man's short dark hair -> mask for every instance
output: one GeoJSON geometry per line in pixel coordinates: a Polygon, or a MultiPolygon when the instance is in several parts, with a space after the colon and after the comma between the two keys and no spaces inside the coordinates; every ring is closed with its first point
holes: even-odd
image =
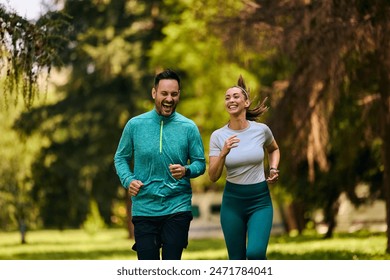
{"type": "Polygon", "coordinates": [[[170,69],[167,69],[162,72],[158,73],[155,77],[154,82],[154,86],[156,89],[158,85],[160,80],[167,79],[172,79],[177,81],[179,86],[179,90],[181,87],[180,78],[178,74],[174,71],[170,69]]]}

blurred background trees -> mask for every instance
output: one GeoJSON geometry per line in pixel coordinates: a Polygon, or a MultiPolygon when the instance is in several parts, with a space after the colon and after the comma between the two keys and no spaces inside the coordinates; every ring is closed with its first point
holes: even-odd
{"type": "MultiPolygon", "coordinates": [[[[1,205],[12,207],[0,216],[0,223],[11,229],[17,225],[18,217],[23,216],[30,227],[81,227],[89,215],[91,202],[96,201],[104,222],[109,225],[122,225],[126,193],[120,186],[113,167],[113,156],[124,125],[129,118],[153,107],[150,96],[154,73],[164,68],[172,68],[178,71],[183,81],[182,97],[178,110],[198,123],[204,141],[207,157],[209,137],[212,131],[226,123],[228,117],[223,106],[223,95],[226,89],[235,84],[241,73],[245,78],[255,102],[268,96],[270,109],[262,120],[270,125],[281,148],[281,182],[273,188],[274,196],[282,203],[287,229],[300,232],[306,228],[314,210],[323,209],[328,228],[327,237],[332,236],[340,193],[346,193],[356,205],[370,199],[385,199],[387,203],[387,224],[390,225],[390,107],[390,62],[389,29],[390,3],[385,0],[352,0],[347,3],[333,0],[261,1],[224,1],[166,0],[162,1],[104,0],[76,1],[66,0],[61,11],[49,13],[34,23],[17,18],[26,28],[25,34],[41,30],[53,32],[43,38],[60,38],[42,40],[40,56],[31,48],[24,51],[30,55],[19,58],[18,63],[2,64],[1,72],[2,82],[7,91],[2,91],[2,116],[8,118],[0,140],[7,141],[0,155],[11,159],[0,166],[1,205]],[[56,86],[49,90],[45,101],[33,103],[28,90],[19,93],[26,106],[22,109],[4,109],[11,103],[8,96],[19,96],[13,85],[23,84],[20,79],[27,79],[31,85],[23,88],[35,88],[38,84],[37,73],[48,69],[56,86]],[[356,194],[356,187],[363,183],[369,187],[369,195],[363,199],[356,194]],[[24,201],[22,209],[31,209],[27,218],[23,211],[16,215],[17,201],[24,201]],[[29,153],[20,151],[27,143],[33,147],[29,153]],[[19,67],[24,60],[30,61],[26,68],[19,67]],[[37,62],[41,67],[31,72],[37,62]],[[22,154],[30,155],[27,163],[22,154]],[[53,28],[41,28],[51,23],[53,28]]],[[[223,187],[223,180],[212,185],[206,174],[193,181],[194,191],[219,190],[223,187]]],[[[14,23],[9,17],[10,12],[1,6],[1,32],[11,38],[10,29],[14,23]]],[[[2,38],[1,54],[7,62],[18,56],[2,38]]],[[[32,39],[32,46],[36,46],[40,39],[32,39]]]]}

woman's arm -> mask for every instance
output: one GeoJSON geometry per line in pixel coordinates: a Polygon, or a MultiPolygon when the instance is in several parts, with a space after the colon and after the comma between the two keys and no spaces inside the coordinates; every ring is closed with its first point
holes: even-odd
{"type": "Polygon", "coordinates": [[[212,182],[216,182],[221,176],[225,162],[226,157],[229,153],[231,149],[237,147],[239,141],[240,141],[237,137],[237,135],[232,135],[232,136],[226,139],[223,147],[219,155],[220,156],[210,156],[209,159],[209,168],[208,172],[210,179],[212,182]]]}
{"type": "Polygon", "coordinates": [[[227,156],[221,156],[222,153],[221,152],[220,156],[210,156],[209,159],[209,168],[208,172],[210,179],[212,182],[216,182],[221,176],[223,169],[226,157],[227,156]]]}
{"type": "Polygon", "coordinates": [[[268,155],[269,165],[270,169],[269,176],[266,180],[270,183],[274,183],[278,180],[279,174],[278,165],[279,167],[280,155],[280,151],[277,142],[273,140],[270,145],[269,144],[266,148],[268,155]]]}

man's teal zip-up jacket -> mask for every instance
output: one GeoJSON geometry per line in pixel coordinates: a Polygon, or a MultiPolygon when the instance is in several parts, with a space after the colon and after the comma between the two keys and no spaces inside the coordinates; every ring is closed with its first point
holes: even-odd
{"type": "Polygon", "coordinates": [[[127,189],[133,180],[140,180],[144,184],[137,195],[132,198],[132,216],[160,216],[185,211],[191,211],[192,190],[189,178],[175,179],[169,171],[169,164],[180,164],[190,169],[190,177],[194,178],[204,173],[206,168],[203,143],[198,129],[195,123],[191,120],[176,112],[167,117],[160,116],[155,109],[128,120],[124,129],[114,158],[116,171],[123,186],[127,189]],[[133,168],[129,167],[133,159],[133,168]]]}

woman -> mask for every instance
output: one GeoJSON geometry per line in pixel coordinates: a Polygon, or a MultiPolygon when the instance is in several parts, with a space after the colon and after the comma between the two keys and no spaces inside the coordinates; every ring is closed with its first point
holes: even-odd
{"type": "Polygon", "coordinates": [[[265,100],[259,105],[250,110],[251,100],[241,75],[237,85],[228,89],[225,94],[225,107],[230,116],[228,124],[213,132],[210,139],[209,166],[209,178],[215,183],[221,176],[224,166],[226,166],[227,174],[221,209],[221,224],[228,252],[229,259],[266,259],[266,253],[272,225],[273,215],[272,203],[267,183],[274,183],[278,180],[279,172],[278,168],[280,157],[279,149],[271,131],[268,126],[255,121],[268,109],[264,104],[265,100]],[[264,165],[264,149],[268,152],[269,176],[265,178],[264,165]]]}

